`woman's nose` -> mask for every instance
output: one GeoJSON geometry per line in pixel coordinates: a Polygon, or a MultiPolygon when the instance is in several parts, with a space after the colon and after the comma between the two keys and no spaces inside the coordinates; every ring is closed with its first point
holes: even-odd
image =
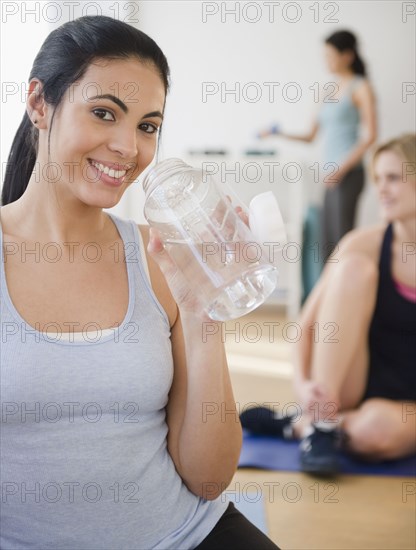
{"type": "Polygon", "coordinates": [[[117,153],[121,156],[126,159],[135,159],[138,153],[137,132],[136,128],[133,130],[122,127],[113,135],[109,145],[109,147],[112,151],[117,153]]]}
{"type": "Polygon", "coordinates": [[[388,190],[388,183],[386,179],[384,178],[380,178],[377,185],[379,194],[383,194],[384,195],[388,190]]]}

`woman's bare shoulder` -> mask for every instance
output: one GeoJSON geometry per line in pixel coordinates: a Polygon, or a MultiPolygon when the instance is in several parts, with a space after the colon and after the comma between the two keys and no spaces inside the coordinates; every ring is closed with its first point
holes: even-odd
{"type": "Polygon", "coordinates": [[[343,256],[347,254],[354,253],[364,254],[376,262],[378,262],[382,241],[386,228],[386,224],[380,224],[372,226],[354,229],[345,235],[339,244],[339,255],[343,256]]]}

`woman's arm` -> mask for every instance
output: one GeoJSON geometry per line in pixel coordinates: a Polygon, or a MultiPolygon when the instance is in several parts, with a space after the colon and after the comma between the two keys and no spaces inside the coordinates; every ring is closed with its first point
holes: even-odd
{"type": "MultiPolygon", "coordinates": [[[[232,390],[222,337],[221,324],[196,314],[192,310],[192,296],[186,296],[186,290],[174,282],[180,281],[180,277],[176,277],[168,256],[158,244],[156,248],[148,258],[149,269],[153,290],[167,313],[171,326],[171,338],[174,367],[174,376],[167,407],[167,422],[169,429],[167,441],[168,449],[177,470],[187,486],[192,492],[209,500],[216,498],[230,483],[237,467],[242,441],[242,430],[232,390]],[[181,303],[188,300],[188,305],[178,309],[177,302],[181,303]],[[167,280],[171,280],[171,290],[168,286],[167,280]]],[[[149,227],[141,227],[146,247],[149,237],[149,227]]]]}
{"type": "Polygon", "coordinates": [[[319,129],[319,124],[317,120],[316,119],[313,123],[309,133],[304,135],[294,135],[281,132],[280,131],[277,135],[281,136],[287,139],[289,139],[295,141],[299,141],[307,143],[311,143],[315,139],[319,129]]]}
{"type": "Polygon", "coordinates": [[[308,143],[312,142],[315,138],[319,129],[319,124],[317,120],[315,120],[312,125],[310,132],[308,134],[300,135],[295,135],[284,133],[277,129],[275,130],[270,130],[270,129],[260,132],[258,135],[259,138],[263,138],[273,136],[273,135],[282,137],[290,140],[299,141],[303,142],[308,143]]]}
{"type": "Polygon", "coordinates": [[[201,319],[192,314],[185,313],[178,317],[172,329],[172,344],[175,374],[167,408],[167,420],[169,428],[168,448],[179,474],[192,492],[209,500],[217,497],[230,483],[237,467],[242,441],[242,430],[232,390],[222,339],[221,323],[201,319]]]}

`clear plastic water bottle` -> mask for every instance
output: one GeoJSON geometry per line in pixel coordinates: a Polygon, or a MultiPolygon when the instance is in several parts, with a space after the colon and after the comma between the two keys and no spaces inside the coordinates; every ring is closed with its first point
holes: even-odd
{"type": "Polygon", "coordinates": [[[179,159],[168,159],[155,165],[148,173],[143,183],[146,196],[144,214],[149,225],[157,229],[167,251],[188,282],[190,289],[200,298],[209,317],[214,320],[224,321],[242,316],[257,308],[270,296],[277,284],[277,268],[269,263],[261,246],[255,239],[249,228],[238,215],[230,199],[217,184],[212,176],[187,164],[179,159]]]}

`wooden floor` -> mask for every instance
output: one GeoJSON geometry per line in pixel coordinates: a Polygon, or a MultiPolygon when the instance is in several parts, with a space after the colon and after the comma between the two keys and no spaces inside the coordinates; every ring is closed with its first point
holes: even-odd
{"type": "Polygon", "coordinates": [[[258,491],[262,491],[265,504],[269,537],[283,550],[363,550],[367,549],[382,550],[416,549],[415,522],[415,479],[354,476],[342,476],[335,482],[326,482],[299,473],[287,472],[274,472],[242,469],[237,471],[233,483],[227,490],[241,490],[241,498],[254,499],[258,491]],[[406,497],[406,492],[414,494],[406,497]]]}
{"type": "MultiPolygon", "coordinates": [[[[294,472],[272,472],[264,470],[239,469],[227,491],[241,491],[241,498],[251,499],[261,492],[265,504],[269,537],[283,550],[393,550],[416,549],[416,482],[414,478],[344,475],[331,482],[294,472]]],[[[242,411],[248,403],[279,403],[282,408],[294,401],[291,383],[291,355],[296,326],[288,324],[282,315],[264,309],[238,320],[239,326],[233,321],[227,324],[224,337],[236,401],[242,411]],[[274,327],[265,323],[275,322],[274,327]]]]}

